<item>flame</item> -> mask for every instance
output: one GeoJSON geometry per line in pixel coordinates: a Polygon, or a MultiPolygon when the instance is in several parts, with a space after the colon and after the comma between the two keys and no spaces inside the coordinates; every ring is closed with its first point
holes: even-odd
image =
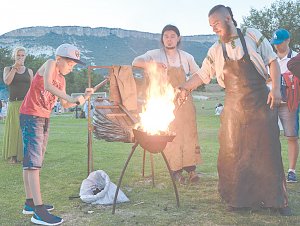
{"type": "Polygon", "coordinates": [[[162,131],[167,132],[169,125],[175,118],[174,111],[175,107],[174,100],[175,94],[175,90],[169,82],[167,74],[167,70],[158,70],[156,64],[154,64],[149,67],[147,72],[149,77],[149,86],[147,92],[147,99],[142,112],[140,115],[141,120],[140,122],[140,126],[142,130],[150,134],[158,134],[162,131]]]}

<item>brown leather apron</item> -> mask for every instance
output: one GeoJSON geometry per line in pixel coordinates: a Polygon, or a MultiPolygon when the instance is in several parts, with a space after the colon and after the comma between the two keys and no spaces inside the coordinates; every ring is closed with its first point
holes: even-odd
{"type": "Polygon", "coordinates": [[[281,145],[279,139],[279,135],[277,109],[273,110],[266,104],[269,91],[262,76],[258,73],[250,58],[246,45],[245,39],[238,28],[238,33],[243,46],[244,54],[243,58],[239,60],[230,60],[227,54],[225,44],[222,45],[225,62],[223,71],[224,75],[225,89],[225,100],[224,109],[221,115],[221,123],[219,133],[219,139],[220,147],[218,159],[219,187],[219,191],[221,196],[229,206],[236,207],[274,207],[279,208],[287,205],[287,201],[285,179],[281,154],[281,145]]]}
{"type": "MultiPolygon", "coordinates": [[[[175,119],[170,126],[170,130],[175,132],[176,136],[172,142],[168,143],[164,151],[169,164],[172,171],[175,171],[183,169],[183,167],[194,166],[199,163],[201,158],[200,153],[200,148],[198,140],[197,126],[196,121],[196,111],[193,102],[191,94],[187,100],[175,113],[175,119]]],[[[181,61],[180,53],[178,52],[180,58],[180,62],[181,66],[179,68],[175,67],[168,67],[168,72],[167,72],[170,83],[174,88],[177,87],[186,81],[186,77],[181,61]]],[[[176,108],[178,107],[176,102],[176,108]]]]}

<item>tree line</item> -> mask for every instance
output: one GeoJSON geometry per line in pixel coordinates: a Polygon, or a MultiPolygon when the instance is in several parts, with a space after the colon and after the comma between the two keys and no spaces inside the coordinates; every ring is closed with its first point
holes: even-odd
{"type": "Polygon", "coordinates": [[[295,50],[300,50],[300,0],[277,0],[269,7],[265,7],[261,10],[256,10],[258,9],[251,8],[249,17],[243,17],[243,22],[240,27],[251,27],[256,28],[261,31],[264,36],[269,40],[271,40],[274,31],[280,28],[284,28],[284,29],[288,30],[291,36],[290,47],[295,50]]]}

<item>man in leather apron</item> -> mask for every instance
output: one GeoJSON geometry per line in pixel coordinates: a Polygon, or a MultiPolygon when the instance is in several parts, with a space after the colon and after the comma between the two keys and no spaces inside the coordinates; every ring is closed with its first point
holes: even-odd
{"type": "MultiPolygon", "coordinates": [[[[186,182],[193,183],[199,183],[199,177],[195,170],[196,170],[196,166],[200,161],[200,149],[198,141],[198,137],[196,121],[196,113],[191,94],[184,103],[175,113],[175,119],[170,126],[170,130],[176,133],[176,136],[173,141],[168,143],[164,151],[166,157],[173,173],[174,178],[180,183],[185,184],[186,182]],[[182,173],[184,170],[188,172],[188,178],[185,178],[182,173]]],[[[186,52],[177,48],[180,42],[180,34],[178,28],[173,25],[166,25],[162,31],[161,40],[164,48],[151,50],[142,55],[135,58],[132,65],[143,68],[147,71],[147,69],[151,64],[155,63],[158,69],[166,72],[170,84],[175,88],[186,81],[186,75],[198,71],[199,67],[192,56],[186,52]]],[[[149,74],[148,79],[151,79],[151,74],[149,74]]]]}
{"type": "Polygon", "coordinates": [[[288,216],[292,214],[288,204],[285,179],[281,154],[280,136],[277,120],[278,116],[277,107],[280,103],[280,69],[274,53],[270,44],[257,29],[249,28],[242,32],[237,26],[230,8],[219,4],[209,11],[209,22],[214,32],[221,38],[209,50],[200,70],[187,82],[181,86],[181,99],[186,95],[186,90],[190,90],[204,83],[209,83],[212,76],[216,76],[219,84],[225,88],[225,101],[220,120],[219,139],[220,146],[218,160],[219,183],[218,187],[221,197],[227,205],[230,212],[244,208],[252,208],[256,209],[262,207],[277,209],[281,215],[288,216]],[[269,92],[265,82],[267,77],[266,66],[269,66],[273,89],[269,92]]]}

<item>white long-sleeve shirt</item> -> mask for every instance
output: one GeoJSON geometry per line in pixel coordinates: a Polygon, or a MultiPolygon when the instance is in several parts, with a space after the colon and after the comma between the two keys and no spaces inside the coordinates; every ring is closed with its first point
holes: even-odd
{"type": "MultiPolygon", "coordinates": [[[[244,35],[247,47],[251,60],[259,73],[266,79],[268,78],[268,73],[267,66],[273,61],[277,58],[277,56],[268,40],[256,29],[252,28],[247,28],[244,35]]],[[[223,70],[224,64],[224,60],[222,46],[221,42],[217,41],[208,51],[207,55],[202,64],[202,66],[197,73],[200,77],[204,83],[208,84],[213,77],[216,77],[218,82],[220,86],[225,87],[223,70]]],[[[225,44],[227,53],[229,58],[233,60],[237,60],[241,59],[244,55],[243,47],[239,38],[237,38],[225,44]]]]}

